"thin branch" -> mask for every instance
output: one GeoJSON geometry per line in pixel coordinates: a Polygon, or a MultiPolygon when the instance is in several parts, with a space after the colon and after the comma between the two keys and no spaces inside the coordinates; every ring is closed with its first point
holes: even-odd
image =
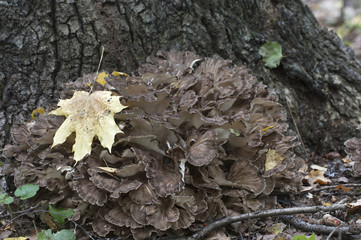
{"type": "Polygon", "coordinates": [[[328,235],[326,240],[331,240],[332,237],[335,233],[340,227],[340,226],[336,227],[335,227],[333,231],[328,235]]]}
{"type": "MultiPolygon", "coordinates": [[[[177,240],[199,240],[203,239],[212,231],[216,229],[227,225],[236,222],[249,219],[253,219],[269,217],[275,216],[295,214],[304,213],[312,213],[326,211],[344,210],[348,208],[346,204],[334,204],[336,205],[326,206],[300,207],[289,208],[281,209],[276,209],[266,210],[249,213],[228,217],[221,219],[211,223],[194,234],[190,237],[186,237],[174,238],[177,240]]],[[[330,232],[334,229],[332,228],[330,232]]]]}
{"type": "MultiPolygon", "coordinates": [[[[336,190],[334,191],[338,190],[336,188],[339,184],[338,185],[334,185],[321,187],[320,188],[312,189],[304,191],[300,191],[299,194],[311,192],[318,192],[328,190],[336,190]]],[[[361,189],[361,184],[359,183],[353,183],[349,184],[342,184],[343,186],[348,187],[360,187],[361,189]]]]}
{"type": "Polygon", "coordinates": [[[330,234],[331,232],[338,233],[343,233],[347,232],[351,230],[351,228],[347,226],[340,227],[326,226],[327,225],[313,224],[307,223],[293,216],[281,216],[280,218],[283,222],[288,223],[299,229],[310,232],[313,232],[323,234],[330,234]]]}
{"type": "Polygon", "coordinates": [[[38,208],[40,204],[39,202],[37,205],[36,203],[36,205],[29,208],[25,210],[12,212],[7,214],[4,214],[0,215],[0,218],[11,217],[12,219],[12,215],[21,214],[19,213],[29,212],[29,213],[33,210],[38,208]]]}
{"type": "MultiPolygon", "coordinates": [[[[295,216],[281,216],[280,218],[284,221],[291,224],[292,225],[297,228],[302,230],[307,231],[324,234],[330,234],[329,236],[333,233],[338,233],[339,235],[347,232],[347,239],[352,240],[357,240],[361,239],[361,229],[359,228],[346,226],[338,227],[333,227],[329,226],[321,225],[310,224],[303,221],[294,217],[295,216]]],[[[340,237],[337,239],[341,239],[340,237]]]]}

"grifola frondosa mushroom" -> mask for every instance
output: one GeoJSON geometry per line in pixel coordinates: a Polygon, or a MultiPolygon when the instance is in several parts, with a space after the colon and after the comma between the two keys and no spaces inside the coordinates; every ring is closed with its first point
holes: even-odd
{"type": "MultiPolygon", "coordinates": [[[[93,142],[92,153],[73,167],[71,147],[74,142],[74,136],[69,137],[66,142],[51,149],[52,137],[64,118],[56,116],[42,116],[13,130],[12,134],[15,144],[6,147],[5,156],[16,158],[18,165],[14,172],[16,184],[37,183],[50,194],[41,196],[59,206],[75,208],[78,219],[92,227],[94,232],[101,236],[112,235],[142,239],[156,235],[181,235],[199,229],[206,220],[221,218],[230,214],[244,213],[246,205],[255,211],[259,205],[264,207],[274,199],[267,196],[274,191],[290,191],[299,187],[301,175],[298,171],[303,162],[293,154],[292,149],[297,144],[294,137],[283,136],[287,129],[286,114],[274,92],[270,91],[243,67],[231,67],[231,61],[211,58],[202,58],[190,52],[169,51],[152,56],[139,69],[139,76],[117,76],[110,74],[106,78],[105,89],[121,97],[122,104],[128,107],[114,116],[117,123],[124,133],[117,134],[110,154],[98,141],[93,142]],[[57,193],[61,197],[53,198],[57,193]]],[[[61,98],[70,98],[76,90],[88,90],[87,84],[94,78],[94,73],[67,85],[61,98]]],[[[96,83],[93,90],[104,90],[102,86],[96,83]]]]}
{"type": "MultiPolygon", "coordinates": [[[[348,156],[353,162],[353,175],[357,176],[361,176],[361,139],[355,137],[348,140],[344,143],[346,147],[345,150],[345,151],[348,155],[348,156]]],[[[360,129],[361,125],[357,128],[360,129]]]]}

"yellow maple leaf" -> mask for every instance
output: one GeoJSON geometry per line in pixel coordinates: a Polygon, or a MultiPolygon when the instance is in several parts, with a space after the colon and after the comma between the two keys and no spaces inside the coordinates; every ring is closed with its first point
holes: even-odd
{"type": "Polygon", "coordinates": [[[54,137],[52,147],[65,142],[68,136],[74,132],[76,133],[75,144],[73,145],[74,159],[77,162],[83,159],[86,155],[91,153],[91,147],[94,136],[97,136],[101,144],[111,152],[111,148],[116,134],[122,132],[116,124],[114,120],[114,114],[121,111],[126,107],[121,104],[119,100],[120,96],[111,96],[111,91],[96,91],[91,94],[84,91],[76,91],[71,99],[64,100],[60,100],[58,104],[59,108],[49,113],[49,114],[62,115],[66,117],[66,119],[58,129],[54,137]]]}

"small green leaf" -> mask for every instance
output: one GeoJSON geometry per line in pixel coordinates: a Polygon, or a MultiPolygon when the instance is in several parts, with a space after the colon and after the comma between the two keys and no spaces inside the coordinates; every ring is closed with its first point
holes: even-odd
{"type": "Polygon", "coordinates": [[[314,232],[308,239],[311,240],[316,240],[316,236],[314,232]]]}
{"type": "Polygon", "coordinates": [[[64,229],[60,231],[59,231],[54,235],[53,239],[56,240],[76,240],[76,235],[74,231],[72,230],[64,229]]]}
{"type": "Polygon", "coordinates": [[[49,229],[47,230],[43,230],[39,233],[37,235],[37,239],[35,240],[53,240],[53,234],[51,230],[49,229]]]}
{"type": "Polygon", "coordinates": [[[54,221],[62,225],[64,223],[65,219],[73,217],[74,211],[75,210],[71,209],[56,208],[51,205],[49,205],[49,211],[51,215],[54,219],[54,221]]]}
{"type": "Polygon", "coordinates": [[[13,203],[14,200],[13,197],[9,196],[5,193],[1,194],[0,195],[0,204],[9,204],[13,203]]]}
{"type": "Polygon", "coordinates": [[[281,58],[283,57],[282,54],[282,49],[281,45],[277,42],[273,41],[268,41],[264,44],[263,44],[259,50],[259,54],[262,56],[262,60],[265,64],[266,67],[272,68],[276,68],[279,66],[281,58]]]}
{"type": "Polygon", "coordinates": [[[36,195],[37,191],[39,190],[39,186],[34,184],[25,184],[27,185],[23,185],[17,188],[14,194],[16,195],[14,196],[20,197],[21,200],[25,200],[30,198],[36,195]]]}
{"type": "Polygon", "coordinates": [[[232,128],[229,129],[230,133],[231,133],[237,136],[240,136],[240,133],[237,132],[232,128]]]}
{"type": "Polygon", "coordinates": [[[305,235],[297,235],[293,236],[291,240],[316,240],[316,236],[314,232],[308,239],[305,235]]]}
{"type": "Polygon", "coordinates": [[[297,235],[293,236],[291,240],[308,240],[308,238],[304,235],[297,235]]]}

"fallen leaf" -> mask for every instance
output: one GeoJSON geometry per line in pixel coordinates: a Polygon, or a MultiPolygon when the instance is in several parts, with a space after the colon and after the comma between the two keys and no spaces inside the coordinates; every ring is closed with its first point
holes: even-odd
{"type": "Polygon", "coordinates": [[[316,236],[314,232],[309,238],[304,235],[297,235],[293,236],[291,240],[316,240],[316,236]]]}
{"type": "Polygon", "coordinates": [[[238,137],[239,135],[240,137],[240,133],[235,131],[233,128],[229,128],[230,133],[231,133],[238,137]]]}
{"type": "Polygon", "coordinates": [[[331,183],[331,180],[325,177],[324,176],[325,170],[311,170],[308,175],[308,181],[311,186],[313,186],[316,184],[314,183],[319,183],[321,185],[328,185],[326,184],[331,183]]]}
{"type": "Polygon", "coordinates": [[[352,188],[349,188],[341,184],[338,185],[334,188],[337,190],[341,190],[345,192],[349,192],[351,189],[352,188]]]}
{"type": "Polygon", "coordinates": [[[107,83],[105,79],[105,77],[106,77],[110,76],[106,73],[104,72],[101,72],[101,74],[100,72],[96,78],[96,82],[97,82],[103,86],[107,83]]]}
{"type": "Polygon", "coordinates": [[[117,169],[116,168],[106,167],[97,167],[100,169],[106,172],[111,173],[116,173],[117,169]]]}
{"type": "Polygon", "coordinates": [[[274,150],[269,149],[266,155],[265,167],[265,171],[266,171],[270,170],[274,168],[280,163],[284,160],[284,157],[283,157],[274,150]]]}
{"type": "Polygon", "coordinates": [[[347,219],[347,217],[351,215],[360,214],[361,212],[361,199],[358,199],[356,202],[352,203],[345,203],[351,208],[347,210],[346,213],[345,219],[347,219]]]}
{"type": "Polygon", "coordinates": [[[119,101],[120,96],[111,96],[111,91],[96,91],[91,94],[84,91],[76,91],[71,99],[64,100],[60,100],[58,104],[59,108],[49,113],[50,114],[61,115],[66,116],[66,119],[59,128],[55,134],[52,147],[65,142],[68,136],[74,132],[76,133],[75,144],[73,145],[74,159],[76,163],[84,158],[86,155],[91,153],[91,147],[94,136],[98,137],[101,144],[111,152],[111,148],[116,134],[122,132],[114,121],[114,114],[123,110],[127,106],[123,106],[119,101]]]}
{"type": "Polygon", "coordinates": [[[346,184],[349,183],[350,179],[346,177],[341,177],[337,179],[337,182],[346,184]]]}
{"type": "Polygon", "coordinates": [[[268,233],[278,235],[276,234],[282,233],[285,228],[287,225],[283,223],[277,223],[275,224],[274,224],[269,228],[267,230],[268,233]]]}
{"type": "Polygon", "coordinates": [[[360,206],[361,208],[361,199],[359,199],[355,202],[351,203],[347,203],[347,205],[351,207],[360,206]]]}
{"type": "Polygon", "coordinates": [[[342,157],[342,161],[345,163],[349,163],[352,161],[347,157],[343,158],[342,157]]]}
{"type": "Polygon", "coordinates": [[[122,76],[126,77],[129,75],[127,74],[122,72],[114,71],[112,73],[113,76],[122,76]]]}
{"type": "Polygon", "coordinates": [[[43,108],[35,108],[37,109],[33,110],[31,116],[32,120],[36,118],[34,117],[36,117],[41,114],[45,113],[45,109],[43,108]]]}
{"type": "Polygon", "coordinates": [[[312,164],[310,168],[314,170],[328,171],[327,170],[327,168],[317,165],[313,164],[313,166],[312,164]]]}

